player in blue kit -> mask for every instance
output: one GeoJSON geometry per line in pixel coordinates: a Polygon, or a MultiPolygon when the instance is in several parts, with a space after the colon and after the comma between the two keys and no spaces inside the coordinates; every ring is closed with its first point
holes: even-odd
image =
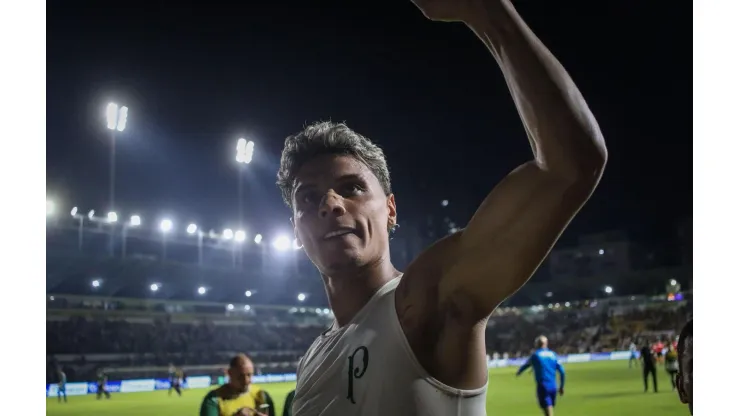
{"type": "Polygon", "coordinates": [[[563,368],[558,361],[555,353],[547,348],[548,342],[546,336],[539,336],[535,341],[535,351],[530,357],[519,369],[516,375],[518,376],[531,366],[534,372],[537,389],[537,395],[540,408],[543,409],[545,416],[553,416],[558,393],[562,396],[564,392],[565,373],[563,368]],[[560,374],[560,388],[557,387],[556,376],[556,372],[560,374]]]}

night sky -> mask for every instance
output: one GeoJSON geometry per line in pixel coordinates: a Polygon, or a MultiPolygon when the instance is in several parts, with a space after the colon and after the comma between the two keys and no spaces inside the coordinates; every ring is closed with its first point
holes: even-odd
{"type": "MultiPolygon", "coordinates": [[[[452,218],[463,223],[499,179],[532,156],[525,134],[498,66],[480,41],[462,24],[428,22],[410,1],[272,1],[268,7],[253,2],[59,1],[47,2],[47,192],[60,200],[66,212],[74,205],[103,212],[107,206],[109,136],[104,123],[105,106],[110,100],[130,107],[127,129],[118,138],[117,208],[121,214],[140,213],[144,220],[172,216],[178,225],[195,220],[205,229],[233,226],[237,223],[237,168],[234,158],[236,138],[245,137],[256,142],[254,162],[248,166],[245,190],[245,223],[255,232],[289,231],[289,214],[274,183],[284,137],[317,120],[343,121],[384,148],[388,158],[401,219],[439,209],[440,200],[449,199],[452,218]]],[[[566,234],[566,239],[588,232],[622,228],[638,239],[667,238],[678,221],[691,215],[692,158],[691,65],[689,16],[662,2],[628,1],[543,1],[515,1],[522,16],[570,72],[599,121],[611,155],[600,187],[566,234]]]]}

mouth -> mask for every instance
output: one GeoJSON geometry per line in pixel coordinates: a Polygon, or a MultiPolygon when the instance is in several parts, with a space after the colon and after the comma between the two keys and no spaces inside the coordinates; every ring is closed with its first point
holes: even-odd
{"type": "Polygon", "coordinates": [[[329,240],[334,238],[338,238],[346,235],[353,234],[354,234],[354,230],[350,228],[342,228],[326,233],[323,238],[325,240],[329,240]]]}

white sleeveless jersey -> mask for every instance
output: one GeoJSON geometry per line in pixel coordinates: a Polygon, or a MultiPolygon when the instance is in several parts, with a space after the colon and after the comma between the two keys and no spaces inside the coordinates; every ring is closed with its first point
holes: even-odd
{"type": "Polygon", "coordinates": [[[340,328],[335,325],[315,341],[298,364],[298,380],[292,408],[295,416],[486,416],[485,408],[487,384],[477,390],[460,390],[445,385],[428,375],[416,359],[408,343],[398,320],[395,305],[395,290],[401,277],[387,283],[371,298],[350,323],[340,328]]]}

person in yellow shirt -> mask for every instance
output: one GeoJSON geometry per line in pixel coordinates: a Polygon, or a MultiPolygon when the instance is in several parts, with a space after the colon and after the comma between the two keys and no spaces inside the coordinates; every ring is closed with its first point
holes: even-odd
{"type": "Polygon", "coordinates": [[[208,393],[203,400],[200,411],[200,416],[266,416],[265,406],[267,402],[265,393],[261,388],[251,383],[254,372],[254,366],[251,360],[244,354],[239,354],[230,360],[228,372],[229,379],[227,383],[208,393]]]}

